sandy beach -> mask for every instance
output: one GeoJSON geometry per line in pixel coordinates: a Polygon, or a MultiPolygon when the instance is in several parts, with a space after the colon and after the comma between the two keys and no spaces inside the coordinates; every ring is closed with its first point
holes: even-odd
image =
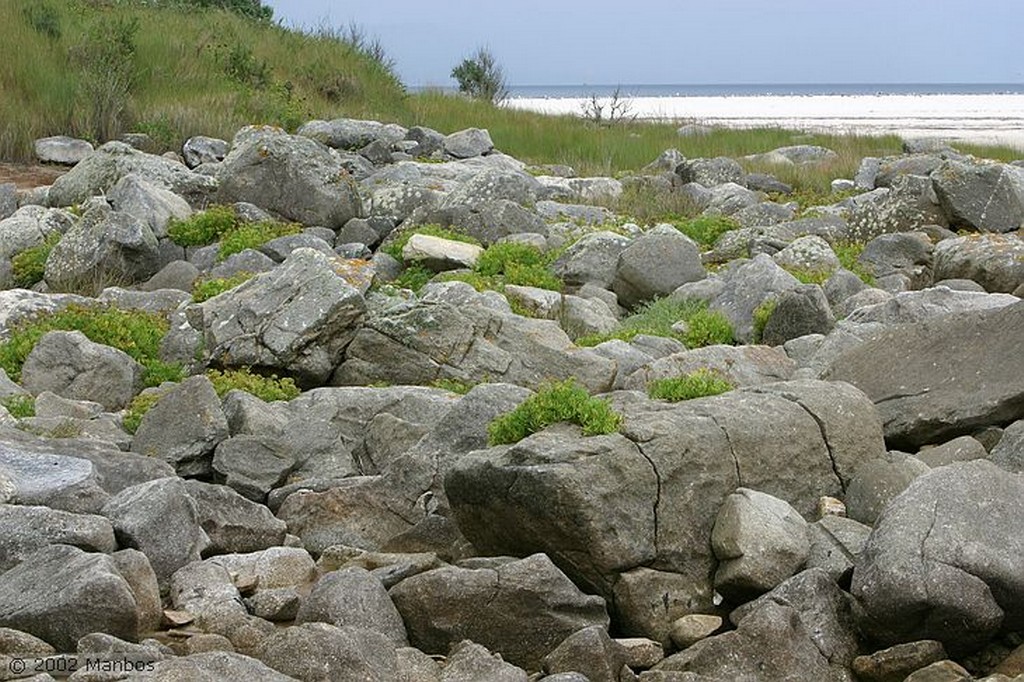
{"type": "MultiPolygon", "coordinates": [[[[640,119],[694,122],[709,125],[743,128],[758,127],[780,127],[799,130],[867,134],[896,134],[906,139],[921,138],[938,138],[951,141],[1010,146],[1024,151],[1024,95],[852,95],[681,97],[638,97],[630,99],[630,113],[640,119]]],[[[587,100],[580,98],[514,98],[507,101],[507,106],[554,114],[579,114],[587,100]]]]}

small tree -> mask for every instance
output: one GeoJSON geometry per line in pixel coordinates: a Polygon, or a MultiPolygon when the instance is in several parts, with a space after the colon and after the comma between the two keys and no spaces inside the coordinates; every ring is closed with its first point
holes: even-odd
{"type": "Polygon", "coordinates": [[[459,85],[459,91],[475,98],[489,101],[496,104],[504,100],[509,96],[509,92],[504,71],[502,67],[498,65],[493,55],[485,48],[481,47],[470,57],[465,59],[451,71],[451,76],[457,80],[459,85]]]}

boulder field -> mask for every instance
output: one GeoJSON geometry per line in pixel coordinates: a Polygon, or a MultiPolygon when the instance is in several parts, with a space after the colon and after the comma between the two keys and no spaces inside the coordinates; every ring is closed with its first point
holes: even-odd
{"type": "MultiPolygon", "coordinates": [[[[689,159],[671,149],[637,175],[581,179],[566,167],[532,167],[497,150],[486,129],[453,133],[340,118],[309,122],[293,135],[274,127],[247,126],[230,141],[199,136],[161,157],[116,140],[100,146],[61,141],[76,154],[46,157],[74,166],[47,188],[0,187],[0,585],[0,679],[53,679],[84,660],[135,661],[135,668],[103,671],[102,680],[355,680],[381,682],[635,682],[1024,680],[1024,283],[1024,167],[971,157],[948,147],[865,160],[833,202],[808,209],[788,200],[786,184],[742,165],[826,164],[835,153],[803,144],[747,159],[689,159]],[[556,381],[604,400],[617,420],[600,434],[570,420],[530,424],[523,439],[497,439],[494,421],[545,395],[556,381]],[[669,193],[728,230],[706,242],[671,223],[640,225],[614,207],[625,192],[669,193]],[[654,387],[693,376],[720,378],[725,388],[667,400],[654,387]],[[701,314],[645,328],[637,321],[667,302],[701,314]],[[539,260],[492,265],[504,244],[539,260]],[[531,268],[536,282],[511,281],[511,273],[531,268]],[[728,333],[701,336],[708,319],[728,333]],[[49,660],[42,673],[19,663],[49,660]]],[[[70,680],[101,680],[96,671],[77,670],[70,680]]]]}

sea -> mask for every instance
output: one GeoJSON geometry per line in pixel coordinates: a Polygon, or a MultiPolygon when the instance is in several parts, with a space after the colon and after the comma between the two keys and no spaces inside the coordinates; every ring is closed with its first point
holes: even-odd
{"type": "Polygon", "coordinates": [[[1024,83],[844,83],[822,84],[680,84],[568,85],[518,85],[510,87],[510,97],[515,98],[566,98],[612,97],[617,91],[621,97],[637,98],[676,97],[778,96],[880,95],[994,95],[1024,94],[1024,83]]]}

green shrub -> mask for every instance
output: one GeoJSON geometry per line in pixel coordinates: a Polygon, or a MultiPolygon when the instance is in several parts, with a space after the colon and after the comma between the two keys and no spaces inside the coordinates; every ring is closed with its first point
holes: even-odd
{"type": "Polygon", "coordinates": [[[759,343],[763,336],[763,332],[771,316],[774,312],[777,305],[777,298],[767,298],[753,310],[752,325],[752,339],[755,343],[759,343]]]}
{"type": "Polygon", "coordinates": [[[122,426],[129,433],[134,435],[137,431],[145,414],[156,404],[162,395],[154,391],[142,393],[136,396],[129,405],[122,419],[122,426]]]}
{"type": "Polygon", "coordinates": [[[648,385],[648,394],[653,399],[675,402],[720,394],[731,390],[736,387],[717,371],[706,369],[700,369],[682,376],[655,380],[648,385]]]}
{"type": "Polygon", "coordinates": [[[612,433],[618,430],[621,423],[621,415],[613,411],[607,401],[590,396],[586,390],[571,379],[561,382],[552,382],[540,388],[537,393],[530,397],[511,412],[497,418],[488,425],[489,443],[493,445],[514,443],[552,424],[563,422],[573,423],[582,427],[585,435],[596,435],[612,433]]]}
{"type": "Polygon", "coordinates": [[[40,338],[49,331],[80,331],[92,341],[122,350],[146,368],[144,380],[147,385],[157,385],[165,380],[180,380],[183,372],[179,365],[165,363],[159,360],[159,346],[168,329],[168,322],[160,316],[140,311],[127,311],[113,308],[73,305],[59,311],[41,315],[22,321],[11,329],[6,340],[0,343],[0,365],[14,382],[20,380],[21,370],[25,360],[40,338]]]}
{"type": "Polygon", "coordinates": [[[218,396],[223,397],[231,390],[238,389],[246,392],[267,402],[291,400],[299,395],[300,391],[291,378],[279,378],[275,375],[265,376],[255,374],[248,369],[229,369],[227,370],[207,370],[206,375],[211,381],[218,396]]]}
{"type": "Polygon", "coordinates": [[[200,278],[196,280],[193,286],[192,297],[194,303],[200,303],[210,299],[224,292],[236,288],[253,277],[255,273],[245,272],[240,272],[228,278],[200,278]]]}
{"type": "Polygon", "coordinates": [[[442,282],[453,281],[458,281],[466,283],[473,287],[479,292],[490,290],[497,291],[503,291],[503,285],[499,278],[486,276],[480,274],[474,271],[451,271],[438,274],[437,279],[442,282]]]}
{"type": "Polygon", "coordinates": [[[526,267],[544,265],[544,256],[540,249],[532,245],[514,242],[493,243],[482,253],[474,268],[480,274],[489,276],[501,274],[506,274],[510,266],[516,265],[526,267]]]}
{"type": "Polygon", "coordinates": [[[424,266],[419,264],[409,264],[393,282],[394,285],[402,288],[409,289],[417,293],[434,277],[435,273],[424,266]]]}
{"type": "Polygon", "coordinates": [[[690,300],[681,300],[665,297],[646,304],[624,320],[618,329],[609,333],[584,336],[575,341],[577,346],[593,346],[608,340],[619,339],[627,342],[639,335],[659,336],[677,339],[690,349],[715,344],[733,344],[734,333],[730,322],[721,313],[708,311],[706,302],[690,300]]]}
{"type": "Polygon", "coordinates": [[[184,220],[172,219],[168,227],[168,235],[175,244],[186,247],[207,245],[219,240],[222,236],[235,228],[238,223],[238,217],[233,207],[215,205],[184,220]]]}
{"type": "Polygon", "coordinates": [[[16,287],[29,288],[44,278],[45,265],[51,251],[63,236],[59,233],[51,233],[42,244],[27,249],[15,255],[12,259],[12,271],[16,287]]]}
{"type": "Polygon", "coordinates": [[[487,48],[480,47],[474,54],[464,60],[452,70],[451,75],[458,83],[459,91],[471,97],[495,104],[500,103],[508,97],[509,90],[503,68],[499,65],[494,57],[487,48]]]}
{"type": "Polygon", "coordinates": [[[716,215],[702,215],[685,221],[673,223],[675,227],[692,239],[705,250],[712,248],[720,236],[741,226],[734,220],[726,216],[716,215]]]}
{"type": "Polygon", "coordinates": [[[865,242],[847,241],[832,243],[832,250],[836,255],[842,267],[854,273],[863,281],[870,286],[874,286],[875,282],[874,275],[858,262],[860,256],[866,246],[865,242]]]}
{"type": "Polygon", "coordinates": [[[24,8],[23,13],[26,21],[36,32],[54,41],[58,40],[62,37],[61,17],[56,8],[47,2],[34,2],[24,8]]]}
{"type": "Polygon", "coordinates": [[[35,416],[35,406],[33,396],[20,394],[9,396],[0,400],[0,404],[14,417],[19,419],[31,417],[35,416]]]}
{"type": "Polygon", "coordinates": [[[402,250],[414,234],[421,234],[480,246],[479,241],[469,236],[449,229],[443,228],[438,225],[427,224],[400,231],[393,240],[382,246],[381,250],[403,263],[402,250]]]}
{"type": "Polygon", "coordinates": [[[249,249],[257,249],[264,244],[279,237],[301,233],[301,226],[277,221],[261,221],[239,225],[222,236],[218,253],[218,259],[223,260],[236,253],[249,249]]]}
{"type": "Polygon", "coordinates": [[[732,345],[735,341],[732,325],[728,318],[721,312],[708,310],[705,306],[697,308],[685,318],[686,330],[682,335],[682,342],[690,349],[703,347],[711,345],[732,345]]]}

